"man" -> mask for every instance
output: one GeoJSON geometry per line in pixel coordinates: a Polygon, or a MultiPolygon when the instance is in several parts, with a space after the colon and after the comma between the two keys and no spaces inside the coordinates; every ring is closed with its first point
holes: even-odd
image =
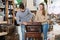
{"type": "Polygon", "coordinates": [[[20,36],[20,40],[26,40],[25,39],[24,35],[25,31],[25,25],[27,25],[27,22],[30,22],[33,16],[29,9],[25,7],[23,3],[20,3],[19,7],[20,9],[16,14],[17,25],[18,24],[21,26],[19,27],[18,28],[18,32],[20,36]],[[20,35],[22,32],[22,36],[20,35]],[[21,33],[20,31],[21,28],[21,33]],[[20,29],[19,30],[19,28],[20,28],[20,29]],[[23,39],[21,39],[21,38],[22,38],[23,39]]]}

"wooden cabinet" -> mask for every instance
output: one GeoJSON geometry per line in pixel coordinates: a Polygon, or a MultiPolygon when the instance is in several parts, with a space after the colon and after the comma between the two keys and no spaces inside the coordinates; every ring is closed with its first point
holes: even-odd
{"type": "Polygon", "coordinates": [[[26,40],[26,38],[33,38],[33,39],[37,38],[38,40],[42,40],[41,33],[41,23],[39,22],[28,22],[28,24],[24,27],[26,27],[25,38],[25,40],[26,40]]]}

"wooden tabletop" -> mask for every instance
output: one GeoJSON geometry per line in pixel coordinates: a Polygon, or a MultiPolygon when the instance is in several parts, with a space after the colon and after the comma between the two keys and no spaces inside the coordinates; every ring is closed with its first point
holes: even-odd
{"type": "Polygon", "coordinates": [[[6,32],[0,32],[0,36],[3,36],[9,34],[6,32]]]}
{"type": "Polygon", "coordinates": [[[30,26],[28,25],[33,26],[40,26],[42,24],[39,22],[27,22],[27,25],[24,26],[30,26]]]}

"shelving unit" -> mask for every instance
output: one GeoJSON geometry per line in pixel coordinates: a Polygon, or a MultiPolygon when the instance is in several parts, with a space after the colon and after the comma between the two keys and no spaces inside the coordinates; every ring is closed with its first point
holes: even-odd
{"type": "Polygon", "coordinates": [[[14,8],[15,10],[14,5],[14,0],[0,0],[0,2],[2,6],[0,6],[0,9],[3,9],[4,10],[5,20],[6,22],[7,20],[7,24],[9,24],[9,20],[12,19],[11,23],[14,25],[14,18],[15,14],[13,13],[15,13],[14,8]],[[11,14],[10,17],[12,14],[12,18],[9,18],[9,12],[11,14]]]}
{"type": "MultiPolygon", "coordinates": [[[[5,16],[6,18],[5,18],[7,22],[7,24],[3,22],[2,23],[0,23],[1,25],[4,25],[4,26],[2,26],[2,29],[3,31],[6,30],[7,33],[3,33],[1,32],[0,35],[3,35],[4,34],[4,36],[5,38],[4,38],[5,40],[18,40],[18,34],[16,34],[16,29],[14,24],[14,17],[15,17],[15,14],[14,13],[16,12],[14,10],[15,8],[14,8],[14,0],[2,0],[3,5],[5,5],[4,9],[5,9],[5,16]],[[9,24],[9,21],[10,20],[8,16],[9,16],[9,11],[10,11],[10,13],[12,14],[12,18],[11,19],[12,19],[12,25],[11,24],[9,24]],[[12,5],[9,7],[9,5],[12,5]],[[11,13],[12,10],[12,13],[11,13]],[[11,7],[12,6],[12,8],[11,7]],[[9,25],[9,26],[8,25],[9,25]],[[5,29],[6,28],[6,29],[5,29]],[[6,36],[5,36],[6,35],[6,36]]],[[[2,30],[0,29],[0,30],[2,30]]],[[[1,7],[2,8],[2,7],[1,7]]]]}
{"type": "Polygon", "coordinates": [[[9,19],[8,14],[9,16],[8,12],[9,10],[8,6],[11,5],[12,5],[13,9],[12,10],[12,21],[13,19],[12,23],[14,26],[14,0],[7,0],[5,1],[6,7],[5,6],[6,10],[5,8],[6,12],[6,18],[7,24],[9,24],[9,20],[8,17],[9,19]]]}

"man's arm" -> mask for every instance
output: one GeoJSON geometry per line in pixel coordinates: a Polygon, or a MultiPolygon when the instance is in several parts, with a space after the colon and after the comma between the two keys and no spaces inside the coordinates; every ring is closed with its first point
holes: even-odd
{"type": "Polygon", "coordinates": [[[20,18],[18,12],[16,14],[16,18],[17,24],[21,24],[20,18]]]}
{"type": "Polygon", "coordinates": [[[29,9],[28,8],[28,13],[29,13],[28,17],[30,20],[31,23],[33,16],[33,15],[29,9]]]}
{"type": "Polygon", "coordinates": [[[18,25],[22,24],[27,25],[27,22],[21,22],[21,19],[18,13],[16,13],[16,18],[17,24],[20,24],[18,25]]]}

